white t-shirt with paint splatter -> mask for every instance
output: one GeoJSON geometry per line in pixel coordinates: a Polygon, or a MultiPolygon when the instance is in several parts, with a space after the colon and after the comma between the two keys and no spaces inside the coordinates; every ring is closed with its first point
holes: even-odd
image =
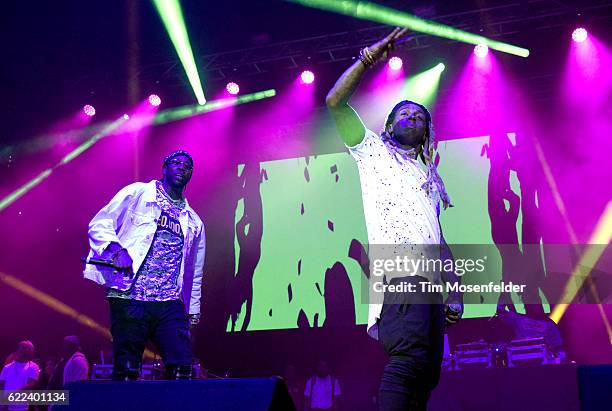
{"type": "MultiPolygon", "coordinates": [[[[357,163],[360,177],[364,212],[369,244],[373,245],[418,244],[440,244],[440,228],[438,219],[440,196],[434,187],[428,195],[422,187],[427,178],[426,172],[415,159],[409,156],[407,151],[389,141],[385,141],[373,132],[367,129],[363,141],[354,147],[348,147],[350,153],[357,163]]],[[[374,338],[378,338],[377,324],[382,308],[382,304],[370,304],[367,331],[374,338]]]]}

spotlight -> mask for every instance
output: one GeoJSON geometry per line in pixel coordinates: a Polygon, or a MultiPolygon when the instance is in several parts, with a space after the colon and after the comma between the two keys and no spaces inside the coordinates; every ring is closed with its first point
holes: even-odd
{"type": "Polygon", "coordinates": [[[580,27],[580,28],[575,29],[572,34],[572,38],[574,42],[580,43],[584,42],[587,38],[588,34],[587,30],[584,28],[580,27]]]}
{"type": "Polygon", "coordinates": [[[231,82],[227,84],[226,89],[230,95],[236,95],[239,93],[240,89],[238,85],[234,82],[231,82]]]}
{"type": "Polygon", "coordinates": [[[388,64],[390,68],[391,69],[395,71],[399,70],[402,68],[403,62],[401,58],[396,56],[394,56],[389,60],[388,64]]]}
{"type": "Polygon", "coordinates": [[[436,65],[435,68],[441,72],[445,70],[445,65],[444,63],[440,63],[436,65]]]}
{"type": "Polygon", "coordinates": [[[160,105],[161,103],[161,99],[158,95],[154,94],[151,94],[148,98],[148,100],[151,105],[156,107],[160,105]]]}
{"type": "Polygon", "coordinates": [[[88,104],[83,107],[83,111],[87,116],[92,117],[96,114],[96,112],[95,108],[91,105],[88,104]]]}
{"type": "Polygon", "coordinates": [[[477,44],[474,49],[474,53],[477,57],[482,58],[486,57],[486,56],[488,53],[488,46],[484,44],[477,44]]]}
{"type": "Polygon", "coordinates": [[[122,118],[125,120],[129,120],[130,118],[130,116],[126,113],[127,114],[123,114],[122,118]]]}
{"type": "Polygon", "coordinates": [[[305,84],[310,84],[314,82],[315,78],[315,76],[313,72],[308,70],[306,70],[301,73],[301,81],[305,84]]]}

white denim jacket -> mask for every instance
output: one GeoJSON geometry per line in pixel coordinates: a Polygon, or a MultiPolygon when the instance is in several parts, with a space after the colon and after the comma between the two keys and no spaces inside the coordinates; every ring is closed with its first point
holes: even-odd
{"type": "MultiPolygon", "coordinates": [[[[133,272],[137,273],[147,254],[157,229],[157,221],[161,214],[161,209],[156,200],[156,179],[148,183],[139,182],[128,185],[118,192],[111,201],[96,214],[89,224],[90,258],[101,258],[103,252],[111,242],[117,242],[127,250],[133,261],[133,272]]],[[[183,256],[178,279],[178,285],[189,314],[200,314],[201,289],[205,250],[205,234],[203,222],[187,202],[185,208],[180,213],[179,220],[184,236],[183,256]]],[[[113,272],[111,268],[98,267],[88,264],[83,273],[85,278],[102,285],[124,291],[130,288],[135,278],[113,272]]]]}

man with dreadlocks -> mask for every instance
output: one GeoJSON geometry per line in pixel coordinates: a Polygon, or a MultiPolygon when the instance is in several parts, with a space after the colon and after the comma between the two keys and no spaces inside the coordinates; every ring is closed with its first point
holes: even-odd
{"type": "MultiPolygon", "coordinates": [[[[371,46],[361,50],[358,60],[344,72],[327,95],[326,102],[335,121],[341,137],[357,164],[360,174],[364,211],[370,246],[370,260],[373,261],[373,245],[391,245],[398,247],[428,246],[438,251],[438,258],[446,259],[444,254],[450,252],[444,241],[439,222],[440,200],[445,208],[452,206],[434,162],[434,133],[430,113],[423,105],[409,100],[399,102],[391,111],[380,136],[367,129],[348,102],[367,70],[377,63],[385,60],[395,41],[404,35],[406,30],[397,28],[388,36],[371,46]]],[[[408,302],[389,299],[385,292],[383,304],[375,304],[370,300],[368,332],[372,337],[378,339],[389,355],[389,361],[385,368],[380,385],[379,404],[381,410],[424,410],[432,390],[438,382],[443,351],[444,323],[451,324],[458,321],[463,310],[461,295],[451,295],[444,305],[440,293],[421,300],[418,296],[408,302]]],[[[407,283],[457,281],[454,273],[441,273],[435,278],[419,272],[410,277],[393,278],[390,283],[399,280],[407,283]]]]}

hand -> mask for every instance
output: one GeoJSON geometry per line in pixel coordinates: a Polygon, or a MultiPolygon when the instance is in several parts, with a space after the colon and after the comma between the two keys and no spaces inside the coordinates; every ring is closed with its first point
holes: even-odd
{"type": "Polygon", "coordinates": [[[189,314],[189,318],[190,328],[192,329],[199,324],[200,320],[200,314],[189,314]]]}
{"type": "Polygon", "coordinates": [[[406,34],[408,30],[407,28],[403,28],[396,27],[389,35],[369,47],[369,52],[373,59],[373,64],[387,59],[389,51],[393,49],[394,42],[406,34]]]}
{"type": "Polygon", "coordinates": [[[116,268],[120,271],[126,273],[131,276],[133,274],[132,269],[133,265],[133,261],[131,257],[126,249],[120,249],[114,256],[112,261],[116,268]]]}
{"type": "Polygon", "coordinates": [[[447,325],[451,325],[457,323],[461,319],[463,312],[463,304],[445,304],[445,319],[447,325]]]}

